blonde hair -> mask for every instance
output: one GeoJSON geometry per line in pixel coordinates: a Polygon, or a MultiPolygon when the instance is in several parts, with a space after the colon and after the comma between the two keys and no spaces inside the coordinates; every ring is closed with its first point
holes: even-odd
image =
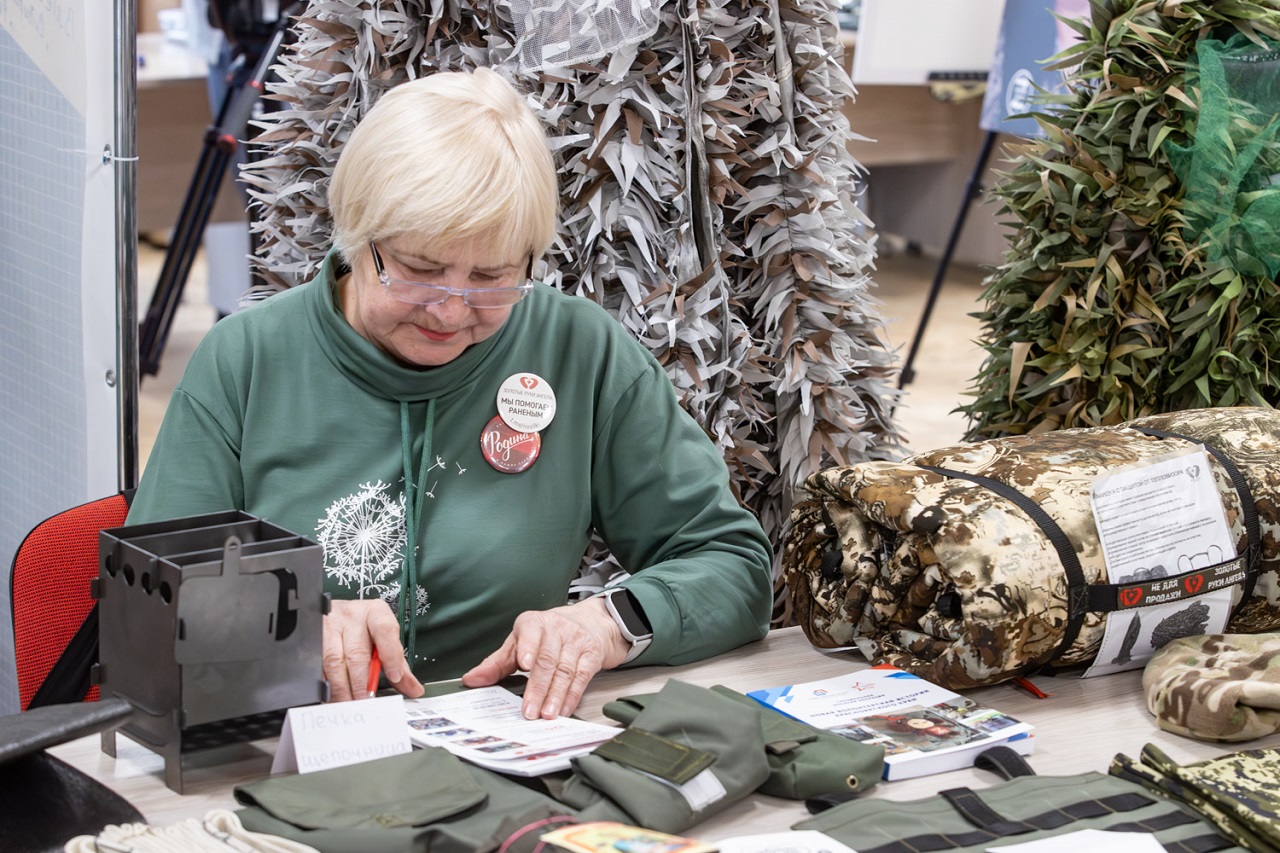
{"type": "Polygon", "coordinates": [[[386,92],[354,130],[342,150],[329,187],[329,201],[334,222],[334,244],[351,264],[371,241],[411,234],[430,243],[445,246],[480,240],[508,258],[541,256],[554,238],[558,203],[556,172],[542,124],[508,81],[487,67],[470,72],[443,72],[402,84],[386,92]]]}

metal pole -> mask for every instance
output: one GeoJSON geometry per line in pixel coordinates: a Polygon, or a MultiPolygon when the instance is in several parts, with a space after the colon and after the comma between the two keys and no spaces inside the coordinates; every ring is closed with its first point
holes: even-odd
{"type": "Polygon", "coordinates": [[[115,187],[117,324],[118,480],[121,490],[137,486],[140,468],[139,453],[138,402],[139,381],[137,337],[138,331],[136,195],[136,80],[137,58],[136,35],[137,29],[134,0],[115,0],[115,130],[113,139],[115,187]]]}

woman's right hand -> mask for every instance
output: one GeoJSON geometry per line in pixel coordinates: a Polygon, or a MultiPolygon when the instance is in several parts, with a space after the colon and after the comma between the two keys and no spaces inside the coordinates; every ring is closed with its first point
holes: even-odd
{"type": "Polygon", "coordinates": [[[365,697],[373,649],[377,649],[383,674],[398,692],[410,698],[420,697],[425,690],[409,667],[401,644],[399,622],[387,602],[380,600],[332,600],[329,614],[323,618],[322,662],[324,674],[330,685],[330,701],[345,701],[365,697]]]}

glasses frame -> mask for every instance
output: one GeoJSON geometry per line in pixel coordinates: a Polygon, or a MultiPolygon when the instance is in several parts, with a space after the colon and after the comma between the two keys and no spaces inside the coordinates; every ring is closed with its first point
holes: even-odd
{"type": "Polygon", "coordinates": [[[481,310],[491,310],[512,307],[523,299],[534,287],[532,280],[526,280],[524,284],[512,287],[476,288],[461,288],[410,281],[391,277],[386,271],[375,242],[371,239],[369,246],[379,282],[393,299],[404,304],[437,305],[447,302],[449,298],[456,296],[461,298],[468,307],[481,310]],[[507,294],[516,294],[516,298],[510,302],[494,305],[478,305],[472,302],[472,294],[507,294]],[[428,300],[403,298],[390,288],[393,283],[413,288],[412,292],[439,297],[428,300]]]}

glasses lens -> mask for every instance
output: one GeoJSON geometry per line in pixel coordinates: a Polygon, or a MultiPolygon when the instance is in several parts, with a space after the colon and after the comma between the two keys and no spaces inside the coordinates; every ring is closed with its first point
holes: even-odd
{"type": "Polygon", "coordinates": [[[466,302],[473,307],[484,308],[495,308],[513,305],[525,295],[525,288],[520,287],[507,288],[482,289],[468,291],[466,295],[466,302]]]}
{"type": "Polygon", "coordinates": [[[412,304],[433,305],[442,303],[455,295],[462,296],[467,305],[477,308],[496,308],[514,305],[531,289],[529,285],[506,288],[491,288],[456,290],[441,286],[418,283],[389,278],[383,283],[391,296],[398,301],[412,304]]]}
{"type": "Polygon", "coordinates": [[[431,285],[420,284],[394,279],[390,279],[385,286],[395,300],[412,304],[437,304],[445,301],[450,295],[448,291],[431,285]]]}

